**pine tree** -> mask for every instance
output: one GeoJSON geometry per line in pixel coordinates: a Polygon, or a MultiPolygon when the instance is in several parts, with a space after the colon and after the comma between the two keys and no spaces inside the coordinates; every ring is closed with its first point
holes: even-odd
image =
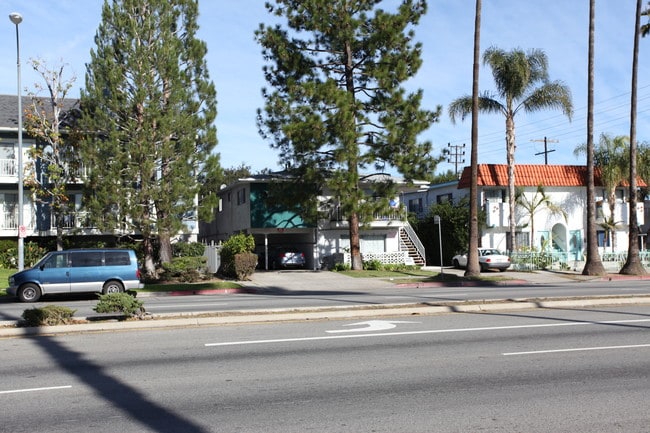
{"type": "Polygon", "coordinates": [[[95,37],[96,48],[91,51],[91,61],[87,66],[86,85],[81,94],[82,119],[81,128],[85,135],[81,143],[82,156],[91,170],[85,202],[98,228],[118,233],[141,233],[143,240],[146,272],[155,275],[153,240],[158,239],[160,246],[159,261],[165,262],[171,259],[171,237],[182,231],[182,218],[196,209],[196,201],[200,194],[205,204],[212,205],[211,191],[202,191],[198,179],[211,177],[204,170],[218,170],[218,157],[212,153],[216,143],[216,131],[213,125],[216,114],[216,92],[204,61],[207,50],[205,43],[196,38],[198,7],[197,0],[115,0],[103,4],[101,22],[95,37]]]}
{"type": "MultiPolygon", "coordinates": [[[[352,269],[362,269],[359,240],[359,227],[381,206],[388,206],[388,200],[370,201],[360,184],[361,178],[368,169],[381,172],[387,167],[393,167],[408,180],[428,178],[438,161],[430,156],[431,143],[418,143],[417,136],[439,118],[440,107],[434,112],[420,109],[422,92],[407,93],[402,84],[415,75],[421,64],[421,44],[414,42],[414,27],[426,11],[426,1],[403,0],[393,14],[380,8],[380,0],[278,0],[266,3],[267,11],[285,21],[287,27],[260,25],[255,36],[263,48],[264,59],[269,63],[263,69],[270,88],[263,91],[266,102],[264,109],[257,112],[261,135],[272,140],[272,147],[279,150],[281,160],[303,185],[316,185],[327,189],[332,196],[337,198],[349,224],[352,269]]],[[[375,184],[377,197],[391,197],[392,185],[387,182],[375,184]]],[[[296,191],[314,193],[304,186],[296,191]]]]}

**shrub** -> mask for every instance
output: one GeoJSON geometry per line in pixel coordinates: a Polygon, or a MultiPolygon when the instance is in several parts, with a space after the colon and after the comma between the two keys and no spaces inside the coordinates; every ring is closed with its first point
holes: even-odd
{"type": "Polygon", "coordinates": [[[162,264],[164,271],[162,279],[169,281],[195,282],[201,280],[207,271],[206,258],[202,256],[198,257],[176,257],[172,258],[171,262],[162,264]]]}
{"type": "MultiPolygon", "coordinates": [[[[9,269],[16,268],[18,264],[18,245],[16,240],[0,240],[0,267],[2,268],[9,269]]],[[[23,255],[25,267],[31,267],[46,254],[48,250],[39,246],[36,242],[26,242],[24,245],[23,255]]]]}
{"type": "Polygon", "coordinates": [[[253,253],[255,246],[254,236],[250,235],[247,235],[240,233],[229,238],[223,245],[221,252],[221,273],[230,277],[237,277],[235,258],[236,254],[249,253],[253,253]]]}
{"type": "Polygon", "coordinates": [[[258,257],[256,254],[248,252],[249,253],[240,253],[235,255],[234,265],[235,275],[238,280],[245,280],[253,274],[257,265],[258,261],[258,257]]]}
{"type": "Polygon", "coordinates": [[[363,262],[363,266],[364,270],[376,270],[378,271],[383,270],[384,266],[382,262],[379,260],[374,259],[376,260],[371,260],[363,262]]]}
{"type": "Polygon", "coordinates": [[[332,270],[336,272],[345,271],[347,271],[351,269],[351,267],[349,264],[345,263],[335,263],[333,268],[332,270]]]}
{"type": "Polygon", "coordinates": [[[142,301],[137,300],[131,292],[127,293],[123,292],[121,293],[111,293],[103,295],[100,295],[98,304],[93,308],[98,313],[120,313],[127,317],[127,318],[136,316],[143,319],[145,312],[142,301]]]}
{"type": "Polygon", "coordinates": [[[200,257],[204,255],[205,249],[205,245],[201,243],[195,242],[178,242],[172,245],[172,253],[174,257],[200,257]]]}
{"type": "Polygon", "coordinates": [[[23,311],[22,317],[25,321],[27,325],[35,327],[40,326],[48,326],[68,324],[72,322],[73,316],[76,311],[66,307],[50,305],[40,308],[34,308],[23,311]]]}
{"type": "Polygon", "coordinates": [[[40,247],[37,243],[32,242],[28,242],[24,244],[24,263],[25,267],[32,267],[49,251],[45,248],[40,247]]]}

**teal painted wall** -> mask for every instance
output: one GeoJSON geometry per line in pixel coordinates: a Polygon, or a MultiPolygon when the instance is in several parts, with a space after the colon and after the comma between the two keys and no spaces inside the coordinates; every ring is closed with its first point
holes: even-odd
{"type": "Polygon", "coordinates": [[[264,183],[251,183],[250,188],[251,228],[306,228],[311,227],[295,212],[287,210],[278,206],[270,207],[266,200],[268,193],[268,184],[264,183]]]}

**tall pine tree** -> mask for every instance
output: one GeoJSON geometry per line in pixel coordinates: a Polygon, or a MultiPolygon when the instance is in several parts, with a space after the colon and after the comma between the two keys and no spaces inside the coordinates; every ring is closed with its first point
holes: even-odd
{"type": "MultiPolygon", "coordinates": [[[[305,184],[322,186],[339,200],[341,209],[348,218],[352,269],[362,269],[359,238],[359,228],[379,206],[387,206],[388,200],[370,201],[360,185],[360,177],[368,171],[381,171],[392,166],[408,180],[429,178],[438,160],[430,157],[431,143],[417,141],[417,136],[439,118],[440,107],[434,112],[421,109],[422,91],[408,93],[402,85],[415,75],[421,65],[421,44],[415,42],[413,29],[427,9],[424,0],[403,0],[393,13],[380,8],[381,0],[276,0],[266,4],[267,11],[283,20],[287,27],[260,25],[255,37],[263,48],[264,59],[268,62],[263,71],[270,88],[263,91],[266,102],[264,110],[259,110],[258,123],[262,136],[272,139],[272,146],[280,151],[281,161],[305,184]]],[[[376,185],[376,196],[391,197],[393,186],[388,182],[376,185]]],[[[313,192],[304,187],[296,190],[313,192]]]]}
{"type": "Polygon", "coordinates": [[[192,0],[105,0],[102,9],[102,21],[95,36],[96,48],[91,51],[91,61],[87,66],[85,89],[81,93],[82,118],[80,124],[85,135],[80,145],[85,164],[91,168],[85,203],[99,228],[117,233],[140,233],[143,238],[146,272],[151,275],[155,274],[154,240],[158,239],[160,245],[159,261],[165,262],[171,259],[171,238],[182,230],[182,218],[195,210],[197,197],[201,196],[203,205],[211,206],[213,194],[201,190],[199,179],[208,177],[204,169],[218,170],[218,156],[212,153],[217,141],[213,122],[216,116],[216,92],[205,63],[206,44],[196,37],[197,29],[198,1],[192,0]]]}

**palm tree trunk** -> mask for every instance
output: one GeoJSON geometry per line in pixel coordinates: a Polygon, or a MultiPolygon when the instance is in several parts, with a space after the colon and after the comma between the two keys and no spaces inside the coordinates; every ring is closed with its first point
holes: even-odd
{"type": "Polygon", "coordinates": [[[589,27],[588,70],[588,103],[587,126],[587,253],[586,262],[582,272],[583,275],[605,275],[606,273],[599,254],[598,249],[596,233],[595,199],[594,174],[594,156],[593,123],[594,65],[594,52],[595,0],[590,0],[589,27]]]}
{"type": "Polygon", "coordinates": [[[476,0],[474,40],[473,65],[472,108],[471,143],[471,168],[470,201],[469,242],[468,259],[465,276],[476,276],[480,275],[480,270],[478,260],[478,239],[479,237],[478,228],[478,135],[479,93],[480,40],[481,0],[476,0]]]}
{"type": "Polygon", "coordinates": [[[516,238],[516,231],[515,208],[516,201],[515,194],[516,194],[515,187],[515,126],[513,117],[509,114],[506,118],[506,145],[507,159],[508,181],[509,218],[509,244],[512,252],[517,251],[516,238]]]}
{"type": "Polygon", "coordinates": [[[646,272],[640,261],[639,253],[638,240],[639,229],[636,210],[637,204],[637,184],[636,180],[637,172],[636,162],[637,156],[636,129],[637,91],[638,55],[639,47],[640,21],[642,5],[642,0],[637,0],[633,55],[632,74],[631,97],[630,128],[630,169],[629,192],[630,196],[629,205],[629,241],[627,259],[625,264],[620,271],[621,274],[634,275],[644,275],[646,272]]]}

